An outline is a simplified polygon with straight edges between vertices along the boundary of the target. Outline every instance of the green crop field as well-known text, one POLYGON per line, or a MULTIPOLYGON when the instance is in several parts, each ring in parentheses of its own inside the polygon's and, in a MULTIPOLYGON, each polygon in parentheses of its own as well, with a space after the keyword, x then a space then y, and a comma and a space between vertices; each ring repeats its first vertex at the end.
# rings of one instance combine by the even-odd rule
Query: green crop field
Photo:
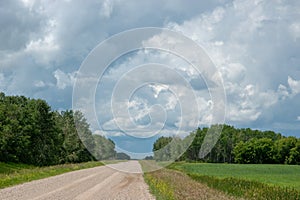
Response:
POLYGON ((192 179, 205 184, 210 187, 224 192, 227 194, 248 199, 255 199, 262 200, 271 199, 269 200, 278 199, 300 199, 300 166, 286 165, 273 165, 251 164, 223 164, 201 163, 187 163, 184 162, 180 163, 174 163, 168 168, 181 171, 189 175, 192 179))
POLYGON ((292 165, 281 165, 259 164, 222 164, 200 163, 177 163, 170 166, 170 168, 176 169, 187 173, 211 176, 222 178, 234 177, 235 178, 256 181, 268 184, 286 187, 291 187, 300 190, 300 166, 292 165))

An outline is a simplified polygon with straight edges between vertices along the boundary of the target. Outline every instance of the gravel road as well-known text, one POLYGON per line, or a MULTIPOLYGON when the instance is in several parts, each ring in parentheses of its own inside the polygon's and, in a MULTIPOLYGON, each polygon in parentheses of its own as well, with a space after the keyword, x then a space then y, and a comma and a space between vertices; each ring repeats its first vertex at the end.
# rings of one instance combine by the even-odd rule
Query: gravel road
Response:
POLYGON ((6 188, 0 190, 0 200, 40 200, 44 199, 51 200, 72 200, 74 199, 79 200, 118 199, 123 200, 130 199, 145 200, 154 198, 149 192, 147 184, 144 181, 140 164, 136 161, 128 161, 130 162, 125 162, 76 171, 71 172, 48 178, 30 182, 12 187, 6 188), (131 173, 126 173, 121 171, 133 172, 131 173))

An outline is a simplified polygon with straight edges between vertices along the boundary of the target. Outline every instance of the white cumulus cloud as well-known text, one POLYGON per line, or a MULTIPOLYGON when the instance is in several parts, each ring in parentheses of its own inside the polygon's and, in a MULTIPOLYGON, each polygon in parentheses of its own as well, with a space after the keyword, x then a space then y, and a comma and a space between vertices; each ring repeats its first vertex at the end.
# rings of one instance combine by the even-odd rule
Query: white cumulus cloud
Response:
POLYGON ((292 94, 299 94, 300 92, 300 79, 299 81, 295 80, 291 77, 289 75, 288 80, 288 84, 292 91, 292 94))
POLYGON ((75 80, 76 72, 70 73, 65 73, 59 69, 57 69, 57 70, 53 72, 54 78, 55 76, 57 83, 56 81, 56 86, 60 89, 64 89, 69 86, 72 86, 74 84, 75 80))

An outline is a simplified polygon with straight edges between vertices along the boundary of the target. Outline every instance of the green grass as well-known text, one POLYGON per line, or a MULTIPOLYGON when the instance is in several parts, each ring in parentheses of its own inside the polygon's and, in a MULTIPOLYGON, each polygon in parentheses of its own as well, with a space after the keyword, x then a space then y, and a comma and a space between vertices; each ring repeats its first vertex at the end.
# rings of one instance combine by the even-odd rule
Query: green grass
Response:
POLYGON ((294 188, 300 191, 300 166, 292 165, 278 165, 256 164, 222 164, 200 163, 176 163, 170 166, 170 168, 175 169, 182 171, 186 173, 204 175, 208 176, 212 176, 220 178, 228 178, 230 177, 265 183, 271 185, 294 188))
POLYGON ((46 167, 37 167, 29 165, 12 163, 0 163, 0 188, 4 188, 6 187, 15 185, 30 181, 44 178, 72 171, 88 168, 104 165, 100 162, 85 162, 87 163, 70 164, 58 165, 46 167))
POLYGON ((173 163, 169 168, 181 171, 187 174, 196 181, 203 183, 210 187, 224 192, 228 194, 249 199, 255 199, 264 200, 268 199, 272 200, 275 199, 300 200, 300 166, 278 165, 249 165, 227 164, 190 163, 173 163))
POLYGON ((24 164, 8 163, 1 163, 0 161, 0 177, 4 174, 9 174, 25 169, 35 168, 32 166, 24 164))

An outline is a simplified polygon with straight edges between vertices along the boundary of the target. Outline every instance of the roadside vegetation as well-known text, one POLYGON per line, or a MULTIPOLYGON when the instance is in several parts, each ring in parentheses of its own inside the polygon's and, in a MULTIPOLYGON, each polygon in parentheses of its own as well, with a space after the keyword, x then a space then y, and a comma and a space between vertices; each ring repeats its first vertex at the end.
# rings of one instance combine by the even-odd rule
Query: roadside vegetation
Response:
MULTIPOLYGON (((161 169, 154 171, 144 173, 144 177, 149 186, 151 193, 158 199, 243 199, 266 200, 280 199, 287 200, 293 200, 300 199, 299 177, 300 175, 299 170, 300 170, 299 166, 283 165, 263 165, 255 164, 251 165, 239 164, 220 164, 198 163, 191 163, 182 162, 172 164, 166 169, 161 169), (213 196, 203 196, 202 192, 207 193, 211 193, 221 196, 217 198, 213 196)), ((149 170, 149 162, 152 166, 154 164, 150 161, 145 161, 140 161, 140 162, 145 170, 149 170)))
MULTIPOLYGON (((237 198, 227 195, 223 192, 212 189, 205 185, 196 181, 191 179, 190 177, 185 174, 181 172, 169 169, 162 168, 158 170, 144 173, 144 178, 146 182, 149 186, 150 192, 155 196, 157 200, 175 200, 188 199, 192 200, 207 199, 237 199, 237 198)), ((152 166, 148 166, 149 161, 140 161, 142 168, 147 170, 152 166)))
POLYGON ((209 128, 206 127, 197 129, 184 138, 174 137, 161 137, 156 140, 153 146, 154 160, 159 161, 174 160, 191 162, 198 161, 216 163, 229 163, 252 164, 292 164, 290 165, 300 164, 300 139, 292 136, 286 137, 278 133, 271 131, 267 131, 253 130, 249 128, 244 128, 240 129, 227 125, 213 125, 209 128), (213 148, 210 150, 209 146, 213 144, 213 148), (204 152, 202 156, 200 156, 199 152, 204 152), (222 130, 219 138, 218 134, 222 130), (203 146, 204 140, 207 142, 203 146), (208 144, 208 147, 204 146, 208 144))
POLYGON ((171 182, 164 179, 161 174, 162 174, 161 171, 157 171, 155 172, 146 173, 144 174, 144 178, 145 182, 149 185, 150 192, 155 196, 157 200, 174 200, 175 198, 174 183, 171 182))
POLYGON ((267 131, 253 130, 249 128, 237 128, 227 125, 213 125, 208 128, 199 128, 192 132, 184 138, 174 137, 161 137, 156 140, 153 146, 153 162, 158 166, 162 163, 168 161, 177 161, 168 167, 168 171, 160 170, 144 174, 145 178, 154 192, 158 196, 164 196, 162 192, 157 192, 162 181, 166 183, 164 185, 174 194, 182 189, 177 186, 181 180, 182 187, 188 186, 188 179, 179 180, 165 178, 164 174, 168 173, 171 177, 176 175, 174 170, 178 171, 201 184, 233 196, 237 198, 254 199, 285 199, 290 200, 300 199, 300 139, 292 136, 286 137, 278 133, 271 131, 267 131), (211 150, 206 144, 215 144, 211 150), (221 134, 217 135, 221 129, 221 134), (205 152, 206 148, 210 150, 205 152))
POLYGON ((101 162, 86 162, 84 163, 70 164, 66 164, 44 167, 39 167, 31 165, 11 163, 0 163, 0 188, 2 188, 19 184, 48 177, 72 171, 83 169, 90 168, 103 165, 101 162))
POLYGON ((113 141, 102 136, 93 134, 90 130, 87 122, 82 113, 70 110, 64 111, 52 111, 46 101, 39 99, 32 99, 21 96, 5 96, 4 93, 0 93, 0 162, 7 162, 20 163, 38 166, 45 166, 69 163, 76 163, 116 158, 115 145, 113 141), (78 135, 77 130, 81 131, 80 136, 78 135), (90 147, 87 150, 86 146, 90 147))

